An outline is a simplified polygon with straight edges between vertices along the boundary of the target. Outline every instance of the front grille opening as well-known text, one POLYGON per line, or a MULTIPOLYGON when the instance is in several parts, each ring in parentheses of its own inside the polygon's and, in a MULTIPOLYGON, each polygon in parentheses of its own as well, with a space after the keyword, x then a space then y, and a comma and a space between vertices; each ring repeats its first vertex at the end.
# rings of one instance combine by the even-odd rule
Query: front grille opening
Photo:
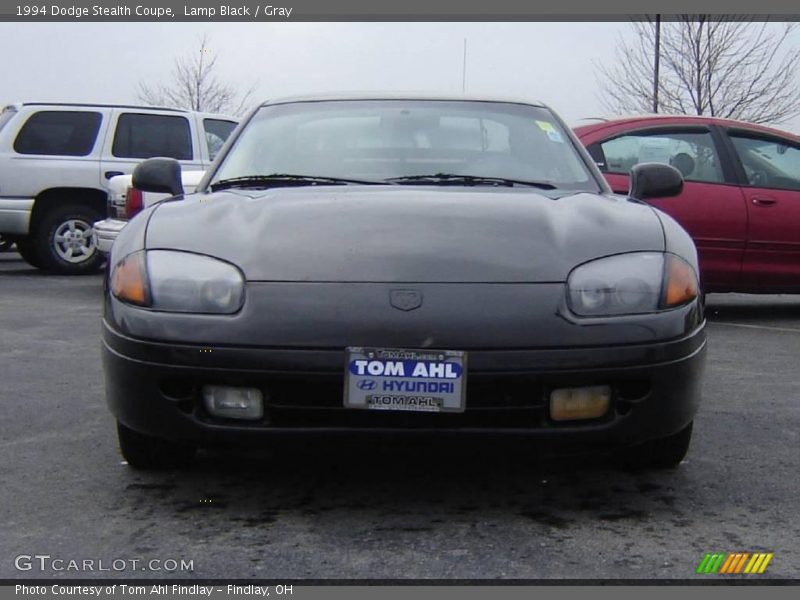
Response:
POLYGON ((619 382, 616 386, 618 399, 624 402, 631 403, 640 402, 650 395, 652 387, 651 382, 647 379, 634 379, 619 382))
POLYGON ((180 411, 186 414, 191 414, 194 412, 195 404, 192 399, 183 399, 178 402, 178 407, 180 411))
POLYGON ((292 409, 283 408, 271 410, 272 425, 283 427, 324 427, 417 429, 498 428, 540 428, 546 420, 546 411, 542 409, 514 409, 496 410, 468 409, 462 413, 434 413, 353 409, 340 408, 334 409, 292 409))
POLYGON ((195 395, 195 387, 191 381, 180 379, 166 379, 161 381, 160 388, 162 395, 171 400, 176 401, 181 401, 192 400, 195 395))
POLYGON ((615 406, 617 414, 624 416, 630 413, 632 407, 631 403, 623 400, 617 402, 615 406))

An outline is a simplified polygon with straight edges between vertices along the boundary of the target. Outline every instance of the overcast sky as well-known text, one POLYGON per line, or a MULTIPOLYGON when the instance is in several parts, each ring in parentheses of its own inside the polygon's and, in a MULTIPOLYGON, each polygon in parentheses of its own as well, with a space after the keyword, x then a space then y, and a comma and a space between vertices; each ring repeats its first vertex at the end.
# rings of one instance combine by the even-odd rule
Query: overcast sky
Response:
MULTIPOLYGON (((459 93, 462 85, 463 39, 468 44, 466 88, 468 93, 526 97, 547 102, 573 126, 582 118, 604 115, 596 91, 596 63, 612 60, 616 39, 630 30, 627 23, 235 23, 6 23, 0 24, 0 103, 28 100, 123 103, 136 102, 135 84, 140 80, 162 81, 168 77, 175 56, 197 49, 199 35, 210 35, 209 49, 217 55, 220 76, 245 90, 254 81, 257 85, 254 100, 300 93, 352 90, 415 90, 459 93)), ((783 127, 800 133, 800 118, 783 127)))

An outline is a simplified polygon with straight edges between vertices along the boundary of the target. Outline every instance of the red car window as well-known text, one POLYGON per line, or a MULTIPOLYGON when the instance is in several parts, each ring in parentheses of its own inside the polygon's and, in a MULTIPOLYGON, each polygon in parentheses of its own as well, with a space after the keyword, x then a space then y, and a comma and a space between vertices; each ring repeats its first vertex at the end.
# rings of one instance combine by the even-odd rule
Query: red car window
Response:
MULTIPOLYGON (((669 164, 677 168, 683 175, 685 180, 712 183, 722 183, 724 178, 719 159, 710 132, 643 132, 617 137, 600 144, 604 164, 600 165, 603 172, 611 173, 628 174, 634 165, 645 162, 656 162, 669 164)), ((601 154, 595 150, 593 154, 596 160, 601 154)))
POLYGON ((734 134, 730 136, 745 172, 745 176, 749 185, 758 187, 795 190, 800 190, 800 148, 790 145, 784 141, 767 139, 734 134))

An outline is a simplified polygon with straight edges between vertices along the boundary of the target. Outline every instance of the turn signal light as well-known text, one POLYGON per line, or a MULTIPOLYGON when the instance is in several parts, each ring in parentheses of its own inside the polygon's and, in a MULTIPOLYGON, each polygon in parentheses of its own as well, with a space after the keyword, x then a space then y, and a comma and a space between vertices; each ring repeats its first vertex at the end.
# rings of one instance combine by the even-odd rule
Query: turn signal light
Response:
POLYGON ((128 256, 118 263, 113 271, 111 283, 111 290, 114 296, 120 300, 126 302, 139 305, 149 305, 148 298, 147 289, 144 272, 143 257, 142 253, 137 252, 128 256))
POLYGON ((550 416, 555 421, 567 421, 593 419, 603 416, 609 410, 611 395, 611 390, 609 386, 592 386, 590 387, 565 388, 554 389, 550 395, 550 416))
POLYGON ((248 420, 257 420, 262 418, 264 414, 264 400, 262 392, 258 389, 227 386, 206 385, 201 389, 206 408, 211 415, 224 418, 248 420))
POLYGON ((698 281, 694 270, 688 263, 673 255, 668 257, 667 272, 666 276, 664 300, 665 307, 673 307, 685 304, 695 299, 698 295, 698 281))

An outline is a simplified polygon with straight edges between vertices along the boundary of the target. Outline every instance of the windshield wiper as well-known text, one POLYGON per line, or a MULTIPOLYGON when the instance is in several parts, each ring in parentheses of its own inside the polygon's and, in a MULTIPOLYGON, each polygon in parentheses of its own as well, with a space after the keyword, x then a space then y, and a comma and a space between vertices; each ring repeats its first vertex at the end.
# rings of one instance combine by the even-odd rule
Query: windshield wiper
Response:
POLYGON ((285 186, 328 185, 389 185, 389 182, 332 177, 301 175, 280 173, 265 175, 251 175, 219 180, 210 184, 210 188, 214 191, 231 188, 261 188, 285 186))
POLYGON ((504 186, 512 187, 517 185, 522 186, 534 187, 549 190, 557 189, 557 187, 549 182, 521 180, 499 177, 464 175, 443 173, 423 175, 414 175, 389 178, 384 181, 393 183, 426 185, 424 184, 445 185, 481 185, 504 186))

